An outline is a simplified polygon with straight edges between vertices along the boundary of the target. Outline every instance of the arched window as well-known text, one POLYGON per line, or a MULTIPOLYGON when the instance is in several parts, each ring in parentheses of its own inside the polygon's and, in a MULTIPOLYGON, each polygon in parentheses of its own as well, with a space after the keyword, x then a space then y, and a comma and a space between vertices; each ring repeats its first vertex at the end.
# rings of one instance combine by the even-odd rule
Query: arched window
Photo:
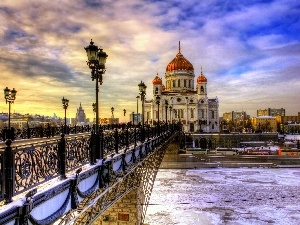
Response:
POLYGON ((180 87, 180 80, 178 80, 178 87, 180 87))
POLYGON ((204 93, 204 88, 205 87, 201 86, 200 91, 202 93, 204 93))
POLYGON ((176 84, 174 79, 173 82, 173 87, 177 86, 174 84, 176 84))

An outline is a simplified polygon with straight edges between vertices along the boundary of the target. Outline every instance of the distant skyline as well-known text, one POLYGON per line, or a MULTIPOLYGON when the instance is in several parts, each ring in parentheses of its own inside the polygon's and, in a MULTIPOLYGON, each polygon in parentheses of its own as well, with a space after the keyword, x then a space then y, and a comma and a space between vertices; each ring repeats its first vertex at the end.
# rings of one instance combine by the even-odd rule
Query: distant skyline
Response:
MULTIPOLYGON (((110 107, 115 107, 114 115, 124 121, 123 108, 127 111, 126 118, 127 122, 129 113, 136 112, 136 97, 138 93, 138 85, 141 80, 147 85, 146 99, 152 99, 152 81, 157 73, 165 82, 164 75, 166 67, 178 52, 178 42, 181 41, 181 53, 193 64, 195 71, 195 80, 200 75, 201 66, 208 81, 208 97, 213 98, 217 96, 220 102, 220 117, 224 112, 237 111, 246 111, 251 117, 256 116, 256 109, 277 108, 286 108, 286 115, 297 115, 300 110, 299 104, 300 88, 300 2, 296 0, 276 0, 272 1, 254 0, 245 1, 233 0, 212 0, 208 1, 190 0, 143 0, 77 0, 69 1, 23 0, 17 1, 1 0, 0 5, 0 78, 1 88, 15 88, 17 92, 15 103, 12 107, 12 112, 35 114, 51 116, 55 113, 60 117, 65 117, 61 102, 63 96, 70 100, 67 117, 74 118, 80 102, 88 118, 93 118, 92 104, 95 100, 95 81, 91 81, 85 50, 91 39, 108 54, 107 67, 100 90, 100 118, 111 117, 110 107)), ((0 102, 0 112, 8 112, 3 93, 0 102)), ((141 113, 141 102, 138 109, 141 113)))

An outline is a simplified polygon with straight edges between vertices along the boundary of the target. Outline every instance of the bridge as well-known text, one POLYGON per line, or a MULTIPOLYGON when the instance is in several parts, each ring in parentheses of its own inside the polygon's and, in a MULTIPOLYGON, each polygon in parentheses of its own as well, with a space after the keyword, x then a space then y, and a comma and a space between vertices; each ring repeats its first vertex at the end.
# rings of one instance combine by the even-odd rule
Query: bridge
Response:
MULTIPOLYGON (((0 224, 16 225, 27 224, 41 225, 52 224, 60 225, 75 224, 139 224, 143 224, 146 211, 156 174, 166 152, 175 151, 171 164, 167 162, 168 168, 179 160, 183 166, 182 160, 194 160, 186 162, 186 166, 198 167, 203 166, 197 156, 174 160, 178 149, 185 146, 194 145, 199 148, 234 147, 241 141, 254 140, 259 141, 276 140, 277 135, 261 134, 242 135, 214 134, 183 134, 181 124, 162 124, 142 127, 122 124, 124 125, 101 126, 99 144, 95 138, 94 127, 69 127, 67 134, 58 135, 65 132, 65 127, 16 130, 12 136, 14 141, 3 138, 0 144, 0 202, 0 224), (96 146, 104 155, 101 158, 96 146)), ((205 163, 205 166, 220 166, 215 163, 205 163)), ((3 131, 1 137, 7 136, 3 131)))
POLYGON ((1 166, 0 197, 2 201, 0 208, 0 224, 16 225, 31 224, 37 225, 56 224, 62 225, 73 224, 118 224, 122 221, 126 224, 143 224, 146 211, 156 174, 166 150, 171 147, 170 143, 182 134, 180 125, 170 124, 160 124, 162 125, 141 127, 135 126, 117 125, 109 129, 101 128, 99 146, 104 156, 101 160, 97 158, 96 146, 92 131, 82 129, 76 133, 72 132, 68 135, 46 135, 47 137, 42 137, 31 138, 35 135, 26 132, 30 139, 23 139, 12 141, 8 139, 0 144, 0 160, 1 166))

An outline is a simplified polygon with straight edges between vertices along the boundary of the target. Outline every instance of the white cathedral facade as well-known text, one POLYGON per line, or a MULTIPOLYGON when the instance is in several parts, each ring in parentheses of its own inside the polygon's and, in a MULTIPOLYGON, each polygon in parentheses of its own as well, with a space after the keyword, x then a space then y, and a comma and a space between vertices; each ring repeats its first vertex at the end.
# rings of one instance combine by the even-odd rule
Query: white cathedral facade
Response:
POLYGON ((202 70, 196 81, 196 91, 195 88, 195 77, 193 65, 181 54, 180 43, 179 41, 179 49, 177 54, 173 60, 167 65, 165 75, 165 85, 162 84, 162 80, 157 74, 153 81, 153 100, 145 100, 144 108, 145 118, 149 123, 165 122, 172 123, 176 123, 181 122, 183 125, 184 132, 201 132, 208 133, 219 132, 219 103, 218 98, 209 99, 207 96, 207 78, 203 75, 202 70))

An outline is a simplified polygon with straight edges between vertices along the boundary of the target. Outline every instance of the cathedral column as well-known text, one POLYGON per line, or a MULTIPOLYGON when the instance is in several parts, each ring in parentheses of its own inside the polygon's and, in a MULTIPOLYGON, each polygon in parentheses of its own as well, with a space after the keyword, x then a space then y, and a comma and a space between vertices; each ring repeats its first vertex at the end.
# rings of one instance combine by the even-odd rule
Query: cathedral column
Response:
POLYGON ((206 128, 206 132, 209 132, 210 131, 209 122, 210 121, 209 118, 209 111, 207 106, 206 111, 206 121, 207 119, 206 128))
POLYGON ((188 133, 189 130, 189 126, 188 128, 189 125, 188 120, 189 122, 188 117, 188 97, 186 97, 186 130, 188 133))
POLYGON ((199 114, 199 104, 197 100, 196 107, 195 111, 197 112, 195 112, 196 124, 195 130, 198 131, 196 130, 200 130, 199 121, 199 117, 200 119, 199 114))
POLYGON ((152 101, 151 104, 151 125, 153 125, 154 119, 154 101, 152 101))

